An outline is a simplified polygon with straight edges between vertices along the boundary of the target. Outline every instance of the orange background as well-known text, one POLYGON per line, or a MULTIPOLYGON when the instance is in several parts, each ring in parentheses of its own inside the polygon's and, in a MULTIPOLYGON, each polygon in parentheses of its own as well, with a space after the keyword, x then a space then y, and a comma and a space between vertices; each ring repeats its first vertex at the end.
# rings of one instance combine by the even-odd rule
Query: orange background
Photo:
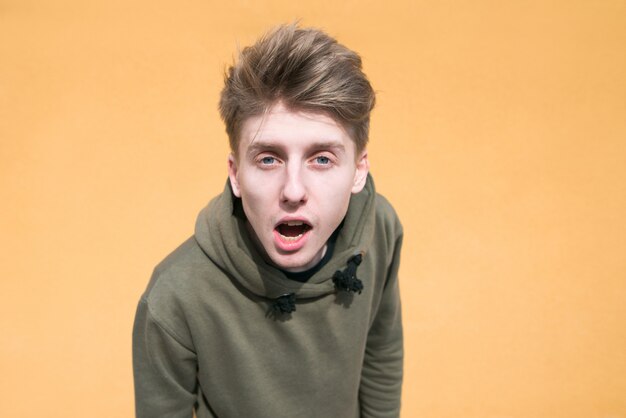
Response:
POLYGON ((401 272, 407 355, 402 417, 447 418, 626 418, 626 11, 625 0, 435 1, 164 1, 0 0, 0 296, 0 417, 132 417, 131 328, 137 302, 155 264, 192 232, 196 214, 209 198, 221 191, 226 178, 227 139, 216 109, 224 66, 231 62, 237 44, 247 45, 272 25, 301 18, 303 25, 319 26, 362 54, 366 71, 378 93, 378 105, 373 115, 370 152, 377 188, 393 202, 404 223, 406 235, 401 272))

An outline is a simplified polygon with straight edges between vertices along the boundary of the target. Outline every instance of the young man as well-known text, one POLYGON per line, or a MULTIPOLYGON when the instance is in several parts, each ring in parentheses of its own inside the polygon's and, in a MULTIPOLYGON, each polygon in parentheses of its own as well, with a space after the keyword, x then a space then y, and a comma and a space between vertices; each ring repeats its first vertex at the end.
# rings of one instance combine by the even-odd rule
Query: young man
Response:
POLYGON ((194 410, 197 417, 244 418, 296 417, 371 418, 399 417, 402 374, 402 329, 397 276, 403 230, 390 204, 374 191, 365 147, 368 137, 369 117, 376 97, 362 69, 359 56, 324 33, 291 25, 277 28, 243 51, 237 63, 229 69, 219 105, 233 151, 228 160, 228 181, 224 191, 199 214, 194 235, 158 265, 138 307, 133 334, 133 355, 137 417, 192 417, 194 410))

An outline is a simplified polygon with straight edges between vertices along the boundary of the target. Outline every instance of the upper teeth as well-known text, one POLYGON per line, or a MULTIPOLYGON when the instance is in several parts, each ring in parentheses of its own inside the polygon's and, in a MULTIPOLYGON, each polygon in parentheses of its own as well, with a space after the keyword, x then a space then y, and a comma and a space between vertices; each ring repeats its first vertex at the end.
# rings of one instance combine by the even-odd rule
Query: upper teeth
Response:
POLYGON ((298 226, 303 225, 303 222, 301 221, 288 221, 286 222, 288 226, 298 226))

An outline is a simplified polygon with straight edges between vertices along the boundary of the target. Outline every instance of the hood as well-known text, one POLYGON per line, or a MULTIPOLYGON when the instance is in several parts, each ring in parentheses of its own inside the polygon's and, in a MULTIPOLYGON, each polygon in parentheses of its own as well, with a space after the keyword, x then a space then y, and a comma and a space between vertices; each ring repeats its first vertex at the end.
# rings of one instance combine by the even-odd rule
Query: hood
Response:
POLYGON ((317 297, 336 292, 333 276, 350 266, 349 262, 357 254, 367 258, 367 251, 372 241, 374 229, 375 198, 376 194, 372 177, 368 175, 366 185, 360 193, 351 196, 349 207, 337 239, 331 260, 310 278, 305 284, 289 279, 277 268, 267 263, 256 248, 249 236, 245 224, 246 220, 239 199, 234 196, 228 181, 222 194, 214 198, 199 214, 195 228, 195 238, 201 248, 212 261, 234 280, 251 292, 259 296, 275 300, 281 297, 289 296, 296 299, 317 297))

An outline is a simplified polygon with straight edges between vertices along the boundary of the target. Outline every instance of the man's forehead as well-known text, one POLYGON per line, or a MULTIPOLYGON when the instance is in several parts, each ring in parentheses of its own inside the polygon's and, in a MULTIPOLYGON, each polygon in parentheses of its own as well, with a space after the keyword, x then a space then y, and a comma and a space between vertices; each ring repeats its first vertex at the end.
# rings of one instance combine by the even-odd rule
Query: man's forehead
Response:
POLYGON ((253 149, 266 148, 283 148, 290 146, 324 148, 336 148, 345 150, 347 143, 353 142, 345 128, 329 116, 323 113, 290 110, 281 105, 277 105, 264 114, 252 117, 245 121, 242 129, 240 146, 253 149))
POLYGON ((307 125, 314 126, 318 129, 340 130, 345 131, 342 125, 326 113, 286 108, 281 102, 271 107, 265 112, 256 116, 252 116, 243 122, 244 127, 270 132, 285 127, 296 125, 307 125))

